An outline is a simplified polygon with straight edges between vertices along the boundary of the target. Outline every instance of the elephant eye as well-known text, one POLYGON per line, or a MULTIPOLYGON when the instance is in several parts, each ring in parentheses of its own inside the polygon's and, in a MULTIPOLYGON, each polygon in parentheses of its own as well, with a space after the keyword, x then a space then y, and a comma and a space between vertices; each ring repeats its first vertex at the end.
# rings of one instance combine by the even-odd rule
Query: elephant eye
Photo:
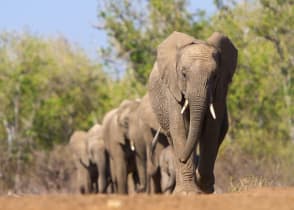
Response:
POLYGON ((183 78, 186 78, 186 68, 184 66, 182 69, 182 74, 183 78))

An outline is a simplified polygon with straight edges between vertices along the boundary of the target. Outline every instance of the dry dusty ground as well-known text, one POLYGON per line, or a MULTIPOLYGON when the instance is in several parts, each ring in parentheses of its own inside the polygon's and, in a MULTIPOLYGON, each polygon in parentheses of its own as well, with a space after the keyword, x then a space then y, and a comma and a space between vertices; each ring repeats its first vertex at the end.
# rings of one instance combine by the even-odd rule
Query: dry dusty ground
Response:
POLYGON ((112 209, 135 210, 171 210, 176 209, 193 210, 197 209, 226 210, 234 209, 241 210, 253 210, 257 209, 272 210, 294 210, 294 188, 260 188, 236 193, 205 195, 181 196, 151 195, 153 196, 141 195, 126 196, 106 195, 91 195, 87 196, 75 195, 45 195, 5 196, 0 196, 0 209, 7 210, 80 210, 93 210, 112 209))

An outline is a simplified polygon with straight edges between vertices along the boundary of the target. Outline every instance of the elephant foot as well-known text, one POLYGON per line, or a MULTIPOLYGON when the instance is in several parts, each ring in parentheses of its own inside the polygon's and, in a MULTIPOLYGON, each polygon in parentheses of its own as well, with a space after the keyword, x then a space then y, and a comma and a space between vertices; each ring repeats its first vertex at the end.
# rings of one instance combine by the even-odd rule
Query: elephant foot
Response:
POLYGON ((137 186, 135 191, 137 192, 135 193, 142 193, 146 192, 146 187, 144 186, 137 186))
POLYGON ((173 194, 178 195, 191 195, 200 194, 203 192, 193 183, 189 184, 191 185, 184 184, 186 185, 180 185, 176 186, 174 191, 173 194))
POLYGON ((212 185, 213 186, 209 185, 206 185, 200 182, 197 182, 197 185, 202 192, 202 193, 209 194, 214 193, 214 186, 212 185))
POLYGON ((198 187, 203 193, 208 194, 214 193, 214 178, 213 176, 208 178, 201 177, 198 172, 197 170, 196 183, 198 187))

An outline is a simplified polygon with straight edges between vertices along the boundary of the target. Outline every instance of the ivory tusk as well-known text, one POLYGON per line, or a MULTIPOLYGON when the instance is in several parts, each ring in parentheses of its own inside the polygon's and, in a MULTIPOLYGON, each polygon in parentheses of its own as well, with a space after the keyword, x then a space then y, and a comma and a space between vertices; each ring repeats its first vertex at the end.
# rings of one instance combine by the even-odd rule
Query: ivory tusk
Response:
POLYGON ((211 102, 209 107, 210 111, 210 112, 214 120, 216 119, 216 116, 213 105, 211 102))
POLYGON ((159 127, 153 139, 151 144, 152 146, 153 149, 157 143, 159 134, 161 129, 161 127, 159 127))
POLYGON ((161 129, 161 127, 159 127, 151 143, 151 161, 154 165, 154 154, 156 145, 158 141, 158 137, 161 129))
POLYGON ((130 141, 131 151, 135 151, 135 146, 133 141, 130 141))
POLYGON ((181 110, 181 114, 183 114, 185 111, 188 105, 188 100, 186 98, 184 105, 181 110))

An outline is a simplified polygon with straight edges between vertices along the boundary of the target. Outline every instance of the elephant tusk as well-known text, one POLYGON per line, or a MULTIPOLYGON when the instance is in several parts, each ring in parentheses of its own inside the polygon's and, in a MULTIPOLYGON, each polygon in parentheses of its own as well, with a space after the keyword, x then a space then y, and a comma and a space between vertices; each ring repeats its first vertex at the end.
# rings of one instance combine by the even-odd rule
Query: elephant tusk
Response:
POLYGON ((209 107, 210 111, 210 112, 214 120, 216 119, 216 116, 213 105, 211 102, 209 107))
POLYGON ((158 141, 158 138, 160 133, 161 127, 159 127, 153 139, 152 138, 151 147, 151 162, 154 163, 154 153, 156 145, 158 141))
POLYGON ((181 113, 182 115, 185 111, 188 105, 188 100, 186 98, 183 108, 181 109, 181 113))
POLYGON ((135 152, 133 151, 135 151, 135 146, 133 141, 130 141, 131 151, 135 152))
POLYGON ((152 151, 153 151, 157 143, 159 134, 161 129, 161 127, 159 127, 152 141, 151 145, 152 151))

